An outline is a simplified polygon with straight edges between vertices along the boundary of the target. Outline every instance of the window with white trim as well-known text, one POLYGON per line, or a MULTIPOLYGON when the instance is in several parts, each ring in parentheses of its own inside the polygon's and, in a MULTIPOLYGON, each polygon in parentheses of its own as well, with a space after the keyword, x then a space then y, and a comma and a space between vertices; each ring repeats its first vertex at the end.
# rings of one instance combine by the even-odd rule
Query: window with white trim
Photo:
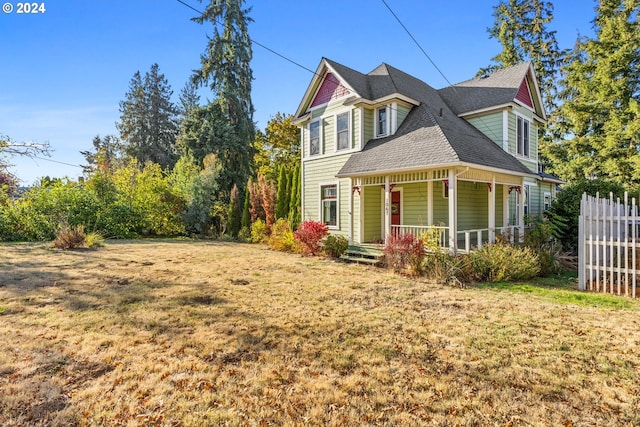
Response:
POLYGON ((345 112, 336 116, 336 124, 337 146, 337 150, 342 150, 350 148, 349 139, 349 113, 345 112))
POLYGON ((551 195, 549 192, 545 192, 544 195, 544 209, 545 211, 549 209, 550 209, 551 201, 551 195))
POLYGON ((331 227, 337 227, 338 204, 337 191, 337 184, 333 184, 329 185, 321 185, 321 221, 331 227))
POLYGON ((376 120, 375 126, 376 124, 376 136, 378 137, 387 135, 388 129, 387 130, 388 124, 388 110, 386 106, 376 108, 376 112, 375 116, 376 120))
POLYGON ((517 120, 517 133, 516 137, 517 145, 517 154, 522 156, 529 157, 530 149, 530 143, 529 139, 530 133, 530 122, 526 119, 518 115, 517 120))
POLYGON ((317 120, 310 123, 309 124, 310 145, 309 154, 312 155, 316 155, 320 154, 320 122, 321 121, 317 120))

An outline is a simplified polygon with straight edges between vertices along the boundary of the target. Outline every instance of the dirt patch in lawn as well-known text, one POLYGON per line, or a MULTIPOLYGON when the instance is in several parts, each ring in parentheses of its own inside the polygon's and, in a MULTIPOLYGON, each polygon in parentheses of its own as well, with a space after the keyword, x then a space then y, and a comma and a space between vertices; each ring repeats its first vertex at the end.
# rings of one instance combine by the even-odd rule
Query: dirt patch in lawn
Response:
POLYGON ((510 425, 596 425, 603 426, 640 425, 640 303, 632 300, 624 310, 566 303, 546 295, 481 288, 455 289, 397 276, 379 269, 269 251, 261 245, 183 241, 110 242, 96 251, 59 251, 35 244, 2 245, 0 257, 0 334, 6 338, 0 350, 0 426, 133 425, 183 426, 224 425, 510 425))

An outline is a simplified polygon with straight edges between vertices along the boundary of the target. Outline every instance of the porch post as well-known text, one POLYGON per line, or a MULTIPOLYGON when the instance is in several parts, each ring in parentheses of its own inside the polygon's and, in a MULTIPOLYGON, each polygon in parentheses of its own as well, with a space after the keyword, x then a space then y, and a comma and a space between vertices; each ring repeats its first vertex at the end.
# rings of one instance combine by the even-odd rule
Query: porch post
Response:
POLYGON ((348 205, 349 203, 348 212, 348 239, 349 245, 353 245, 353 209, 354 205, 353 200, 353 179, 349 177, 349 188, 348 205))
POLYGON ((390 204, 390 177, 386 175, 385 180, 385 194, 384 217, 384 227, 385 235, 384 237, 385 243, 387 238, 391 233, 391 227, 390 204))
POLYGON ((448 204, 449 226, 449 249, 453 254, 457 254, 457 180, 455 172, 455 169, 449 169, 448 187, 448 204))
POLYGON ((488 198, 488 222, 489 234, 488 238, 490 243, 495 243, 496 211, 495 207, 496 201, 496 189, 495 174, 490 184, 488 198))
POLYGON ((503 227, 505 227, 509 226, 509 214, 510 216, 509 207, 509 188, 507 185, 503 185, 503 227))
POLYGON ((433 180, 432 182, 431 180, 427 182, 427 225, 432 227, 433 223, 433 180))
POLYGON ((525 191, 524 178, 522 178, 520 187, 521 189, 517 196, 518 198, 518 226, 519 232, 518 239, 521 244, 524 240, 524 203, 525 191))

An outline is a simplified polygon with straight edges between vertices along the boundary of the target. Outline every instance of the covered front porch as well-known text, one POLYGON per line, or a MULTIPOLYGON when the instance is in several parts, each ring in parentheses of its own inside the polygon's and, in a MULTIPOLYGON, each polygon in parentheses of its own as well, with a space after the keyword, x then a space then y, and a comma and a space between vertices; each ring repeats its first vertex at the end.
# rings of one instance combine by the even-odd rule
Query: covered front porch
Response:
POLYGON ((416 236, 428 233, 435 238, 437 244, 453 253, 467 252, 488 242, 495 242, 497 236, 503 235, 512 240, 522 240, 524 233, 524 197, 523 192, 524 176, 468 166, 430 169, 407 172, 348 177, 350 186, 348 236, 351 244, 385 243, 387 236, 410 233, 416 236))

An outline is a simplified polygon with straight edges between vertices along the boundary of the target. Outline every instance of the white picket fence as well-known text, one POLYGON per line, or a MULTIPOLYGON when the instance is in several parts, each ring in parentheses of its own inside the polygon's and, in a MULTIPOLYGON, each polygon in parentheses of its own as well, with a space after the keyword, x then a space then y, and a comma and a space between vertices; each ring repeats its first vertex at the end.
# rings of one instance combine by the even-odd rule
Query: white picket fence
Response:
POLYGON ((640 270, 640 266, 637 257, 640 246, 640 220, 635 198, 629 203, 627 192, 622 203, 618 197, 615 202, 611 193, 607 199, 589 196, 584 193, 581 201, 579 223, 579 268, 578 277, 580 290, 584 290, 636 297, 636 289, 640 270))

